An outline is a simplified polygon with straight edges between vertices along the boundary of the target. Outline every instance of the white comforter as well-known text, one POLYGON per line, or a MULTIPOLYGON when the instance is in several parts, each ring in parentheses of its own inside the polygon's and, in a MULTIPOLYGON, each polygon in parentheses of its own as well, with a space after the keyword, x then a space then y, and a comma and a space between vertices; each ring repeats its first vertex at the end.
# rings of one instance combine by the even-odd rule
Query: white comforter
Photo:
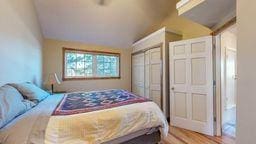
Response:
POLYGON ((63 116, 51 116, 54 109, 62 98, 64 95, 54 95, 49 97, 34 108, 26 113, 17 118, 11 123, 4 128, 0 130, 0 144, 24 144, 28 143, 43 144, 41 143, 50 144, 86 144, 106 142, 132 133, 143 129, 160 126, 162 136, 166 136, 168 132, 168 124, 163 114, 156 104, 152 102, 138 103, 114 108, 91 112, 79 114, 63 116))

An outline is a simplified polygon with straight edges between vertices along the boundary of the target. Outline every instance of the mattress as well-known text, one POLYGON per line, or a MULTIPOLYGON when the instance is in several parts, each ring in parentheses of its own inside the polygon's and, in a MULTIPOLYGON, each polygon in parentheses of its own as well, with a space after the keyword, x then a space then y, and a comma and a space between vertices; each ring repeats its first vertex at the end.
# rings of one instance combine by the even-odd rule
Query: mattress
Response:
POLYGON ((112 108, 83 113, 59 116, 52 115, 56 107, 64 97, 64 95, 59 94, 50 96, 34 108, 15 119, 5 127, 0 130, 0 144, 24 144, 28 143, 43 144, 61 143, 62 144, 81 144, 79 143, 88 144, 94 144, 126 140, 140 135, 149 133, 153 130, 159 129, 163 137, 167 135, 168 131, 168 124, 163 114, 156 104, 152 102, 136 103, 112 108))

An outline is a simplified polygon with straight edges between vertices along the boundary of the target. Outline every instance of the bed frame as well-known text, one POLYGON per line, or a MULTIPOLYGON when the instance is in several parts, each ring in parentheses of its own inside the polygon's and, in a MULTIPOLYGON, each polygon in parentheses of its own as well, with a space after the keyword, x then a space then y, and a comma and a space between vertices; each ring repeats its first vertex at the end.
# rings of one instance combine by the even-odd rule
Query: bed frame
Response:
POLYGON ((160 142, 161 140, 161 134, 159 130, 159 126, 158 128, 154 128, 142 130, 138 131, 133 133, 116 139, 103 143, 104 144, 156 144, 160 142))
POLYGON ((160 132, 158 131, 156 132, 155 132, 151 134, 146 135, 146 134, 130 140, 126 142, 120 143, 123 144, 158 144, 161 140, 160 132))

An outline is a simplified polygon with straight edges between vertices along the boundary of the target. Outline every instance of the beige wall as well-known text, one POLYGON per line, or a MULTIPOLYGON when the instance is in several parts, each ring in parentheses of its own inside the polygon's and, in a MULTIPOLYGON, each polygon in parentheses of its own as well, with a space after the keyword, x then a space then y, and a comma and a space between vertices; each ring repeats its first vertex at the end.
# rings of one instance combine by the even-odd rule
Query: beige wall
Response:
POLYGON ((183 36, 183 39, 188 39, 200 37, 205 36, 209 36, 212 31, 209 29, 201 25, 184 18, 180 16, 178 16, 177 11, 176 11, 171 14, 171 15, 167 17, 161 25, 160 27, 166 26, 169 29, 173 29, 181 32, 183 36))
POLYGON ((29 81, 34 82, 39 85, 41 84, 42 66, 42 58, 41 54, 42 48, 42 37, 36 15, 33 3, 33 0, 0 0, 0 43, 1 47, 0 58, 0 85, 11 82, 22 82, 29 81))
POLYGON ((91 45, 73 42, 62 41, 47 39, 44 41, 43 58, 43 75, 45 80, 47 76, 47 75, 51 73, 57 73, 57 74, 60 80, 62 76, 62 48, 64 47, 81 49, 90 50, 95 50, 111 52, 116 52, 121 53, 121 79, 116 79, 106 80, 108 79, 100 80, 84 80, 68 81, 64 81, 59 85, 54 86, 57 91, 69 91, 67 92, 76 91, 90 91, 94 90, 113 89, 122 89, 131 90, 131 49, 115 49, 107 47, 91 45))
POLYGON ((256 11, 255 7, 256 5, 256 0, 237 0, 237 11, 238 43, 237 51, 238 65, 238 88, 237 111, 237 138, 236 136, 237 144, 254 144, 256 136, 256 128, 255 124, 256 120, 256 112, 255 114, 256 106, 256 40, 255 36, 256 32, 256 21, 255 17, 256 11))
MULTIPOLYGON (((163 27, 181 32, 183 36, 183 39, 188 39, 200 37, 205 36, 209 36, 212 31, 208 28, 199 24, 196 23, 181 16, 178 16, 178 12, 176 8, 176 4, 173 4, 171 8, 170 6, 170 10, 172 10, 167 18, 159 25, 154 26, 154 28, 150 28, 147 32, 146 34, 152 33, 153 32, 163 27)), ((177 1, 178 3, 178 0, 177 1)))

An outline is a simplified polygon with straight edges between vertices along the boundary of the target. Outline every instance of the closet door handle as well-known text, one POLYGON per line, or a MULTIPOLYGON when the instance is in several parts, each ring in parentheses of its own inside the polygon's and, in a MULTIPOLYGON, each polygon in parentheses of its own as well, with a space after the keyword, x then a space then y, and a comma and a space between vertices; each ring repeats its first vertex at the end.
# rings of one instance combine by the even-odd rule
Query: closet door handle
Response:
POLYGON ((170 89, 174 91, 176 89, 173 87, 170 89))

